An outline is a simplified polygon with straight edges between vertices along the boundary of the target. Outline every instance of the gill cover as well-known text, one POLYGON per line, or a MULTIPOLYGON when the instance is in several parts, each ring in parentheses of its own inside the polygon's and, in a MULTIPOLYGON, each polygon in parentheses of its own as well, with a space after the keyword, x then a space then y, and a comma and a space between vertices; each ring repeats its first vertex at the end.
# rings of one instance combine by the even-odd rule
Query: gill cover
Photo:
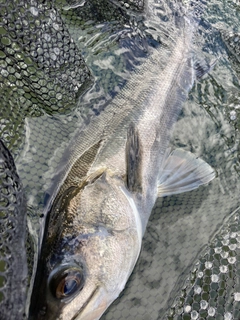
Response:
MULTIPOLYGON (((50 304, 56 308, 54 314, 58 314, 63 301, 67 301, 83 287, 84 278, 82 266, 75 263, 75 261, 65 264, 61 264, 61 258, 59 255, 62 243, 62 234, 69 222, 68 211, 69 204, 71 200, 87 183, 86 175, 97 154, 101 144, 101 140, 92 146, 82 155, 78 158, 69 171, 68 175, 60 186, 58 192, 53 191, 54 198, 50 198, 46 208, 47 208, 45 224, 40 241, 40 251, 31 299, 29 313, 30 319, 45 319, 47 312, 48 300, 51 300, 50 304), (59 259, 59 263, 54 263, 54 258, 59 259), (40 298, 44 296, 44 299, 40 298)), ((59 184, 54 181, 58 189, 59 184)))
POLYGON ((101 146, 101 141, 99 141, 78 158, 69 171, 56 196, 53 200, 47 218, 45 231, 32 296, 30 308, 30 319, 54 320, 58 318, 66 320, 71 319, 92 320, 98 319, 106 309, 117 297, 124 287, 129 276, 136 262, 140 250, 142 234, 137 209, 121 177, 115 177, 103 167, 88 175, 89 170, 96 157, 101 146))

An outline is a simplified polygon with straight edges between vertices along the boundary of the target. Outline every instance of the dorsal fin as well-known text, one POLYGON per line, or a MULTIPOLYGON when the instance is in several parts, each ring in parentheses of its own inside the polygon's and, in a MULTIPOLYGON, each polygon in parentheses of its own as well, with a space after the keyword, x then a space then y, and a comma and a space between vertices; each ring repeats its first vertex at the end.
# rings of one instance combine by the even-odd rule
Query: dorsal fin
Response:
POLYGON ((126 150, 126 183, 129 190, 129 191, 134 192, 141 192, 142 190, 142 175, 141 171, 142 159, 141 146, 138 132, 134 124, 132 122, 129 127, 127 135, 126 150))

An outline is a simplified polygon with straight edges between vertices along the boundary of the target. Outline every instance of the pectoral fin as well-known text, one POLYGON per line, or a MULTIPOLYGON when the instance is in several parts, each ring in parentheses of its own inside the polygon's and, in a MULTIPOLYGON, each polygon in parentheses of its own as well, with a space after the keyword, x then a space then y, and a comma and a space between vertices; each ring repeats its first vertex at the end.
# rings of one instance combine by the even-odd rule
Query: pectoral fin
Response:
POLYGON ((176 149, 165 157, 160 174, 158 183, 158 196, 165 196, 189 191, 193 190, 197 188, 201 185, 205 184, 211 181, 215 176, 215 172, 211 166, 207 164, 203 159, 197 158, 194 154, 180 149, 176 149))
POLYGON ((214 67, 218 60, 218 59, 215 60, 209 63, 206 61, 195 61, 194 64, 195 73, 196 77, 198 80, 202 78, 204 75, 209 73, 214 67))
POLYGON ((132 123, 129 128, 127 136, 126 151, 126 172, 127 170, 126 178, 126 182, 128 189, 132 192, 141 192, 142 188, 142 181, 141 166, 142 162, 141 151, 141 146, 138 132, 134 124, 132 123))

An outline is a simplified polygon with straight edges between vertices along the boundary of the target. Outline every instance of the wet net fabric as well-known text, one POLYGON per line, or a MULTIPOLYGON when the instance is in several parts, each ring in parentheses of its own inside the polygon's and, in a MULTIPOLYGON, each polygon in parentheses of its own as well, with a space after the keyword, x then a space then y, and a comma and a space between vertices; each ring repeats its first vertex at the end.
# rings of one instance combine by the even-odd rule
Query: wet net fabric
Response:
POLYGON ((27 261, 25 245, 26 225, 26 202, 24 197, 22 185, 18 176, 14 162, 12 157, 8 150, 0 140, 0 319, 19 319, 23 318, 24 310, 26 299, 27 273, 27 261))
POLYGON ((21 141, 21 137, 25 134, 24 129, 24 119, 28 116, 37 117, 46 113, 62 112, 63 113, 70 109, 76 102, 76 98, 84 88, 88 86, 88 82, 90 79, 89 71, 80 54, 68 31, 64 25, 61 17, 52 4, 52 2, 38 1, 7 1, 1 3, 0 24, 1 43, 0 47, 1 85, 2 98, 1 107, 1 135, 9 144, 18 145, 21 141), (14 121, 8 114, 15 115, 14 121), (16 116, 19 120, 15 120, 16 116))
MULTIPOLYGON (((137 65, 141 64, 154 47, 160 44, 165 45, 166 38, 162 34, 170 34, 171 30, 168 23, 173 15, 177 21, 175 2, 131 0, 55 1, 18 0, 0 2, 0 136, 12 154, 17 166, 18 176, 12 159, 5 147, 0 144, 0 249, 0 319, 22 319, 25 307, 25 291, 31 292, 33 264, 45 194, 57 169, 63 153, 76 129, 104 110, 104 106, 120 91, 137 65), (29 231, 33 246, 27 245, 28 276, 26 281, 26 259, 18 254, 26 249, 24 231, 29 231), (156 19, 146 17, 147 5, 151 7, 156 19), (24 186, 28 206, 25 208, 20 180, 24 186), (23 218, 28 213, 28 229, 23 218)), ((206 17, 199 25, 200 32, 195 39, 195 53, 201 55, 201 49, 213 61, 218 60, 213 71, 194 86, 175 129, 171 144, 171 148, 180 147, 199 155, 217 171, 217 178, 207 187, 185 194, 158 199, 149 222, 144 238, 140 257, 124 291, 101 318, 106 320, 123 319, 136 320, 171 319, 240 319, 240 295, 239 278, 240 244, 239 208, 239 121, 240 89, 239 54, 240 10, 237 2, 214 1, 198 13, 206 17), (226 32, 235 24, 233 33, 226 32)))
POLYGON ((238 319, 240 315, 240 297, 239 274, 240 270, 239 266, 240 232, 240 210, 238 209, 231 215, 213 238, 207 249, 205 249, 200 258, 193 267, 183 287, 179 296, 175 301, 172 307, 169 309, 167 319, 223 319, 225 320, 238 319))

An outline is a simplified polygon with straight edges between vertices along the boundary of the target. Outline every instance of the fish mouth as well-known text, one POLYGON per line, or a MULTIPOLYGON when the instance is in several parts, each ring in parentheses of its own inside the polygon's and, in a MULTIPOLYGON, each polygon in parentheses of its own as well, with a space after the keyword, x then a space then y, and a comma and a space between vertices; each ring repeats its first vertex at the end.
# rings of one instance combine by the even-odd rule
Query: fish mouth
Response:
POLYGON ((104 289, 100 287, 96 287, 96 288, 91 294, 84 304, 74 317, 73 316, 72 320, 96 320, 100 319, 100 318, 111 302, 107 299, 107 295, 105 290, 104 289))

